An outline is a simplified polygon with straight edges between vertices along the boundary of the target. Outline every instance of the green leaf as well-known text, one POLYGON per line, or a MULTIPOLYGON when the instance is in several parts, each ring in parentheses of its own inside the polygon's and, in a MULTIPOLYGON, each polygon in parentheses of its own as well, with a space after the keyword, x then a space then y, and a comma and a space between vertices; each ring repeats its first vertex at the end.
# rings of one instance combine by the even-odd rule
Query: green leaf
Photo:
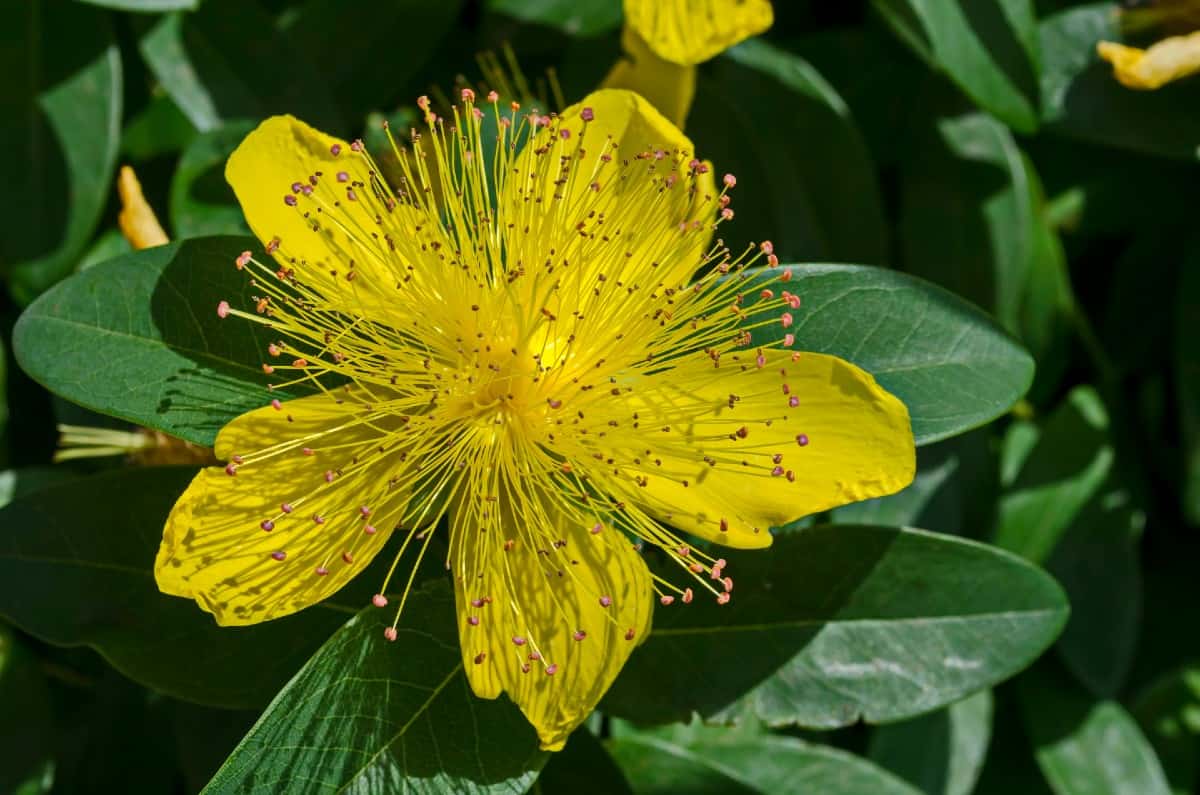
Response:
MULTIPOLYGON (((908 407, 917 444, 929 444, 986 423, 1008 409, 1026 392, 1033 375, 1033 363, 1028 354, 980 310, 942 289, 914 277, 892 271, 862 266, 827 264, 794 265, 791 290, 802 298, 802 306, 789 330, 775 322, 756 332, 755 344, 781 340, 785 332, 795 333, 795 349, 833 354, 864 368, 908 407)), ((764 270, 751 275, 744 293, 749 313, 754 313, 758 280, 776 279, 777 272, 764 270)))
POLYGON ((0 102, 8 122, 0 127, 0 150, 6 154, 5 189, 0 196, 0 215, 4 216, 6 233, 0 239, 0 258, 14 298, 23 305, 70 272, 84 250, 113 189, 112 179, 119 145, 122 108, 122 63, 106 12, 64 0, 31 0, 13 5, 0 32, 0 102))
POLYGON ((136 161, 148 160, 159 156, 178 153, 197 136, 197 129, 168 94, 156 93, 144 108, 125 124, 121 141, 121 156, 136 161))
POLYGON ((523 21, 561 30, 569 35, 587 37, 600 35, 620 27, 623 15, 621 5, 611 0, 486 0, 485 7, 490 11, 505 14, 523 21))
POLYGON ((946 2, 942 0, 874 0, 884 20, 896 27, 898 34, 921 54, 928 54, 974 102, 1016 130, 1028 134, 1038 127, 1038 88, 1040 57, 1035 13, 1031 0, 974 0, 968 3, 946 2), (918 37, 911 21, 914 17, 925 36, 918 37), (897 13, 902 3, 907 14, 897 13))
POLYGON ((0 509, 14 500, 36 492, 45 487, 73 479, 76 475, 66 468, 54 466, 45 466, 41 467, 29 467, 0 471, 0 509))
POLYGON ((1116 695, 1127 674, 1136 650, 1141 617, 1142 590, 1138 546, 1145 517, 1117 476, 1107 413, 1098 393, 1090 387, 1076 387, 1040 429, 1029 421, 1010 426, 1003 448, 1006 492, 999 503, 996 543, 1035 562, 1044 563, 1064 587, 1072 605, 1072 615, 1057 647, 1069 669, 1097 696, 1116 695))
POLYGON ((1200 664, 1191 664, 1162 676, 1134 699, 1131 712, 1155 750, 1175 795, 1193 795, 1200 780, 1200 664))
POLYGON ((844 751, 787 737, 769 736, 723 739, 710 733, 691 742, 679 743, 650 734, 625 735, 611 742, 609 747, 638 795, 798 795, 812 793, 824 795, 916 795, 917 791, 895 777, 865 760, 844 751))
POLYGON ((872 160, 847 106, 830 84, 805 59, 759 40, 749 40, 715 60, 698 82, 697 95, 688 126, 700 154, 712 161, 718 173, 733 172, 740 184, 732 193, 735 217, 728 229, 728 240, 772 240, 781 256, 793 260, 855 261, 881 263, 887 261, 887 228, 872 160))
POLYGON ((1135 91, 1122 86, 1113 75, 1111 66, 1099 59, 1095 46, 1100 40, 1120 41, 1118 3, 1100 2, 1064 10, 1043 20, 1038 28, 1044 60, 1041 87, 1044 121, 1047 130, 1067 136, 1152 154, 1195 161, 1200 154, 1200 116, 1189 111, 1200 103, 1200 82, 1184 80, 1155 91, 1135 91))
POLYGON ((1037 762, 1056 795, 1093 795, 1097 793, 1137 793, 1141 795, 1171 795, 1161 764, 1150 744, 1126 710, 1114 701, 1093 701, 1074 686, 1062 672, 1048 666, 1030 672, 1020 680, 1020 694, 1027 728, 1034 744, 1037 762))
POLYGON ((220 300, 249 302, 253 288, 232 263, 243 249, 262 250, 253 238, 215 237, 182 241, 144 250, 89 268, 52 289, 22 315, 14 331, 14 348, 20 365, 30 376, 61 396, 99 412, 164 431, 197 444, 211 447, 220 428, 235 416, 268 403, 273 396, 284 400, 304 393, 291 388, 268 392, 259 364, 266 360, 267 334, 253 323, 222 322, 215 311, 220 300))
POLYGON ((872 761, 911 783, 927 795, 969 795, 973 792, 986 756, 991 735, 993 702, 991 692, 984 690, 947 708, 901 723, 879 727, 872 733, 869 754, 872 761))
POLYGON ((992 312, 1003 327, 1028 345, 1039 365, 1041 381, 1053 380, 1066 364, 1064 345, 1073 303, 1062 246, 1045 218, 1042 190, 1038 175, 1008 129, 983 113, 939 119, 923 136, 903 165, 900 231, 906 270, 943 286, 992 312))
POLYGON ((483 793, 521 793, 531 785, 545 759, 532 728, 508 700, 482 700, 473 695, 464 673, 458 643, 453 593, 444 581, 411 593, 394 644, 384 640, 383 629, 391 623, 391 613, 367 607, 335 633, 283 689, 204 790, 209 795, 219 793, 329 789, 363 791, 401 791, 483 793))
MULTIPOLYGON (((335 132, 341 131, 343 121, 320 70, 316 68, 312 52, 299 51, 286 35, 276 29, 273 18, 252 0, 208 0, 194 13, 175 12, 163 17, 140 38, 139 47, 145 62, 166 92, 201 133, 214 129, 227 119, 261 118, 274 113, 293 113, 314 126, 335 132)), ((323 46, 337 45, 333 42, 325 42, 323 46)))
POLYGON ((1108 437, 1108 416, 1100 397, 1092 387, 1079 387, 1072 391, 1039 432, 1031 436, 1023 431, 1010 430, 1009 446, 1016 444, 1029 448, 1023 457, 1009 451, 1007 456, 1022 458, 1020 466, 1010 465, 1012 480, 1000 502, 994 543, 1038 563, 1045 562, 1062 536, 1089 500, 1099 492, 1113 467, 1114 453, 1108 437))
POLYGON ((183 152, 171 182, 170 195, 170 210, 171 226, 176 238, 190 238, 214 235, 249 235, 250 231, 233 191, 224 178, 224 165, 230 154, 257 125, 250 121, 232 121, 197 136, 183 152))
POLYGON ((1061 583, 1072 604, 1072 616, 1056 647, 1065 665, 1095 695, 1113 697, 1120 692, 1138 650, 1143 598, 1139 547, 1146 516, 1133 502, 1130 491, 1111 479, 1105 488, 1085 506, 1048 561, 1047 568, 1061 583))
POLYGON ((109 229, 100 234, 96 238, 80 260, 77 270, 84 270, 97 264, 129 253, 133 251, 133 247, 118 229, 109 229))
POLYGON ((551 755, 531 791, 535 795, 553 795, 570 792, 574 795, 630 795, 632 791, 622 772, 603 745, 587 729, 579 729, 572 734, 563 750, 551 755))
MULTIPOLYGON (((0 513, 0 615, 34 636, 58 646, 92 646, 126 676, 175 697, 226 707, 255 707, 263 705, 313 651, 354 610, 369 599, 369 594, 345 595, 286 618, 253 627, 221 628, 191 601, 158 593, 152 569, 165 517, 194 472, 190 467, 116 470, 39 490, 8 505, 0 513)), ((373 588, 379 580, 364 574, 373 588)))
POLYGON ((726 551, 727 571, 739 583, 733 600, 723 607, 706 598, 685 608, 658 609, 651 637, 633 654, 603 703, 607 712, 636 721, 659 722, 682 719, 695 711, 706 717, 732 720, 748 713, 771 724, 833 729, 862 720, 878 722, 901 720, 941 707, 1017 673, 1053 641, 1065 622, 1068 604, 1052 578, 1021 559, 985 545, 921 531, 828 524, 778 535, 770 551, 726 551))

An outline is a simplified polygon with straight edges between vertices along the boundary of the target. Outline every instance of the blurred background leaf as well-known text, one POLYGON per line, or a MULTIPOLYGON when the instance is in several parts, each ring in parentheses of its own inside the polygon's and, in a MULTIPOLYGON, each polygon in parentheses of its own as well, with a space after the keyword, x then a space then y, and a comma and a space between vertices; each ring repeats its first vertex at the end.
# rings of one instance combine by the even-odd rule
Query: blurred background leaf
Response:
POLYGON ((0 99, 6 123, 0 126, 0 150, 7 154, 6 189, 0 196, 0 212, 6 220, 5 234, 0 237, 0 259, 13 299, 24 304, 71 272, 91 237, 108 198, 119 144, 122 109, 122 61, 108 17, 98 9, 66 0, 31 0, 13 5, 0 36, 0 99))

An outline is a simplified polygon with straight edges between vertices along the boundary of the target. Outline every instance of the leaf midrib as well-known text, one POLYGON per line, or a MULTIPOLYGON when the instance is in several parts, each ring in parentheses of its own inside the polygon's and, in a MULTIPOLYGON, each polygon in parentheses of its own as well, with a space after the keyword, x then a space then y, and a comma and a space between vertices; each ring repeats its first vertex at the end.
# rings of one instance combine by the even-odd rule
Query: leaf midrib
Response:
POLYGON ((738 625, 712 625, 704 627, 684 627, 653 630, 650 637, 683 637, 717 635, 750 632, 769 632, 778 630, 820 627, 832 624, 879 625, 938 623, 948 623, 1016 617, 1041 617, 1063 612, 1064 608, 1048 607, 1025 610, 998 611, 954 616, 920 616, 891 619, 873 618, 831 619, 802 619, 781 622, 738 625))

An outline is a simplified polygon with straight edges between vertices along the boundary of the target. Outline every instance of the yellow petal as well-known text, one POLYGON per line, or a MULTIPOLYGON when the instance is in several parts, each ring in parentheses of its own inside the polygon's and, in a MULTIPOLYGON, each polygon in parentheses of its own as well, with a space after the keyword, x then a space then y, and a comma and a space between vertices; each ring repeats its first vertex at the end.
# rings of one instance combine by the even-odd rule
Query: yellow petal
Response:
POLYGON ((1176 80, 1200 72, 1200 31, 1188 35, 1170 37, 1158 42, 1145 50, 1105 41, 1097 43, 1097 51, 1100 57, 1112 64, 1115 77, 1126 87, 1142 90, 1154 90, 1176 80))
POLYGON ((514 520, 511 512, 485 532, 467 518, 472 511, 461 503, 452 515, 453 565, 464 667, 476 695, 493 699, 504 691, 537 730, 544 750, 560 750, 573 729, 591 713, 633 650, 650 632, 653 592, 648 568, 627 537, 612 529, 594 534, 578 523, 565 520, 566 511, 556 510, 549 498, 523 500, 520 509, 528 520, 544 523, 539 529, 514 520))
POLYGON ((384 456, 358 468, 353 457, 376 448, 381 425, 352 424, 350 403, 319 395, 253 411, 230 422, 218 435, 215 452, 221 460, 247 460, 231 477, 223 467, 210 467, 199 473, 175 505, 167 521, 155 565, 156 581, 163 592, 194 599, 222 625, 251 624, 293 613, 333 594, 373 558, 398 522, 407 497, 381 495, 389 474, 384 456), (257 464, 249 454, 274 445, 280 453, 257 464), (272 556, 284 552, 282 561, 272 556))
POLYGON ((624 52, 601 84, 602 88, 631 90, 644 97, 677 126, 683 128, 695 95, 696 83, 696 69, 694 65, 681 65, 660 58, 632 28, 626 27, 621 35, 624 52))
MULTIPOLYGON (((253 232, 265 245, 278 240, 277 261, 293 270, 334 304, 343 301, 358 313, 379 311, 394 290, 397 276, 389 265, 389 255, 379 236, 381 228, 373 209, 378 203, 366 201, 376 183, 364 158, 353 152, 349 143, 321 132, 291 116, 274 116, 264 121, 244 139, 228 160, 225 172, 253 232), (297 201, 297 191, 312 190, 314 177, 320 183, 313 200, 297 201), (325 205, 318 215, 314 205, 325 205), (348 280, 352 268, 356 279, 348 280)), ((411 228, 417 223, 415 211, 403 204, 393 209, 392 225, 411 228)))
POLYGON ((682 65, 694 65, 707 60, 745 39, 766 31, 773 24, 773 12, 769 0, 624 0, 625 23, 634 29, 661 58, 682 65))
POLYGON ((605 240, 617 241, 574 263, 585 284, 614 262, 612 246, 622 245, 626 261, 646 269, 646 282, 656 279, 672 285, 686 281, 696 271, 711 239, 718 204, 711 165, 705 164, 696 179, 694 191, 682 177, 664 190, 663 180, 687 168, 696 151, 692 141, 643 97, 626 90, 602 89, 562 112, 560 128, 566 136, 553 145, 559 147, 554 158, 539 157, 529 145, 518 158, 517 173, 506 181, 501 209, 526 226, 525 233, 510 240, 509 262, 539 261, 545 257, 544 240, 562 239, 563 230, 575 229, 576 224, 601 213, 610 218, 605 227, 605 240), (586 176, 575 175, 564 188, 557 165, 585 155, 594 161, 601 152, 611 153, 613 159, 586 176), (681 237, 689 244, 674 249, 674 260, 658 263, 666 237, 681 237), (621 162, 641 155, 660 158, 657 168, 621 168, 621 162), (528 213, 529 206, 557 204, 565 209, 560 212, 528 213), (598 195, 591 187, 593 181, 608 186, 598 195), (554 202, 555 195, 563 195, 563 202, 554 202), (592 121, 583 121, 590 111, 592 121))
POLYGON ((117 185, 121 206, 118 218, 118 225, 123 235, 135 250, 166 244, 169 240, 154 212, 144 197, 141 186, 132 168, 126 165, 121 167, 117 185))
POLYGON ((690 358, 661 373, 650 388, 638 390, 637 410, 640 427, 647 429, 637 441, 645 451, 644 486, 630 490, 629 497, 664 522, 718 543, 739 548, 766 547, 772 542, 768 529, 835 506, 894 493, 911 483, 915 468, 915 447, 907 410, 903 403, 879 386, 868 373, 834 356, 802 352, 794 362, 789 352, 766 351, 760 368, 751 350, 732 361, 725 356, 717 369, 706 356, 690 358))

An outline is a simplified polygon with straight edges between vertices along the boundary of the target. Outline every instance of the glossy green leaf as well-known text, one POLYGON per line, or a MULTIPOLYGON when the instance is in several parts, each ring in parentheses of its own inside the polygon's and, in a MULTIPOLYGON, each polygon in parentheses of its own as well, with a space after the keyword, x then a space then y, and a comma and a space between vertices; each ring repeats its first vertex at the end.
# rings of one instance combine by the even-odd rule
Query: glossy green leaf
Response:
POLYGON ((610 750, 625 771, 637 795, 798 795, 812 793, 827 795, 916 795, 917 791, 895 777, 865 760, 840 750, 787 737, 765 736, 748 739, 720 739, 711 735, 686 743, 678 743, 650 734, 624 736, 610 743, 610 750))
POLYGON ((232 121, 197 136, 183 152, 171 182, 170 197, 170 213, 171 227, 174 237, 180 239, 216 235, 249 235, 250 231, 234 193, 224 177, 224 165, 229 156, 257 123, 249 121, 232 121))
POLYGON ((279 694, 205 789, 206 794, 304 789, 366 792, 391 791, 486 793, 522 793, 531 785, 545 759, 533 730, 514 705, 504 699, 489 701, 474 696, 463 672, 452 593, 447 583, 437 583, 410 594, 395 644, 385 641, 382 630, 392 621, 392 613, 369 607, 333 635, 279 694))
POLYGON ((1040 428, 1029 421, 1011 425, 1004 446, 1006 490, 999 503, 996 544, 1045 565, 1066 589, 1072 605, 1072 616, 1058 644, 1065 663, 1094 694, 1114 696, 1124 680, 1136 649, 1142 602, 1137 547, 1145 517, 1114 473, 1115 452, 1109 437, 1109 418, 1099 395, 1090 387, 1077 387, 1040 428))
POLYGON ((1099 696, 1114 697, 1120 693, 1137 651, 1143 608, 1142 579, 1139 544, 1146 519, 1143 511, 1137 507, 1129 490, 1112 481, 1085 506, 1048 561, 1047 568, 1065 588, 1072 606, 1071 618, 1056 647, 1064 663, 1091 692, 1099 696))
POLYGON ((259 118, 275 113, 293 113, 317 127, 339 132, 343 121, 313 55, 299 51, 283 32, 278 31, 271 16, 253 0, 206 0, 196 12, 167 14, 142 35, 138 46, 145 61, 161 85, 198 130, 204 132, 218 127, 222 121, 244 118, 259 118))
POLYGON ((14 297, 22 305, 71 272, 88 243, 113 189, 112 179, 119 145, 122 108, 122 62, 106 12, 65 0, 30 0, 11 5, 0 32, 0 101, 7 122, 0 126, 0 150, 6 154, 5 189, 0 195, 0 217, 5 218, 5 233, 0 238, 0 261, 14 297))
POLYGON ((879 766, 896 774, 928 795, 969 795, 973 792, 987 752, 991 735, 993 701, 991 691, 985 690, 946 708, 905 722, 878 727, 873 733, 868 756, 879 766))
MULTIPOLYGON (((369 594, 345 595, 290 617, 252 627, 221 628, 191 601, 158 593, 151 570, 167 513, 195 470, 172 467, 112 471, 35 491, 0 510, 0 615, 45 642, 66 646, 90 645, 126 676, 170 695, 219 706, 248 707, 264 705, 323 640, 369 599, 369 594)), ((368 589, 376 586, 380 578, 365 574, 368 589)))
POLYGON ((603 745, 587 729, 579 729, 572 734, 563 750, 550 755, 549 759, 531 790, 532 795, 556 795, 560 793, 571 793, 575 795, 629 795, 632 791, 621 770, 603 745))
POLYGON ((1170 795, 1170 790, 1161 765, 1151 746, 1127 711, 1115 701, 1094 701, 1075 686, 1057 669, 1047 666, 1031 672, 1021 679, 1020 695, 1027 728, 1035 747, 1035 756, 1045 778, 1057 795, 1094 795, 1098 793, 1137 793, 1141 795, 1170 795))
POLYGON ((1200 784, 1200 664, 1191 664, 1162 676, 1134 699, 1130 710, 1162 764, 1174 795, 1192 795, 1200 784))
POLYGON ((1019 672, 1056 638, 1066 620, 1067 606, 1061 590, 1049 576, 1017 557, 981 544, 915 530, 825 524, 778 535, 770 551, 722 551, 737 586, 733 600, 723 607, 709 600, 656 611, 653 635, 634 653, 603 703, 607 712, 634 720, 659 722, 682 719, 697 711, 703 716, 731 720, 748 713, 771 724, 833 729, 859 721, 886 722, 908 718, 946 705, 1019 672))
POLYGON ((993 313, 1003 327, 1023 341, 1039 362, 1039 380, 1052 382, 1065 364, 1064 340, 1073 302, 1061 245, 1045 218, 1041 183, 1035 170, 1006 127, 982 113, 942 119, 922 136, 903 166, 900 231, 906 270, 942 285, 993 313))
POLYGON ((1153 154, 1195 161, 1200 154, 1200 116, 1189 111, 1200 102, 1200 82, 1184 80, 1155 91, 1136 91, 1124 87, 1113 77, 1111 65, 1101 61, 1096 53, 1096 43, 1102 40, 1122 41, 1118 27, 1118 3, 1098 2, 1061 11, 1044 19, 1038 27, 1044 60, 1041 83, 1044 120, 1047 130, 1072 137, 1153 154))
POLYGON ((622 18, 621 4, 610 0, 486 0, 485 7, 489 10, 516 18, 523 21, 557 29, 574 36, 594 36, 608 32, 620 26, 622 18))
POLYGON ((962 3, 939 0, 875 0, 883 18, 895 27, 902 38, 919 52, 930 57, 975 103, 1018 131, 1032 133, 1038 126, 1038 86, 1040 57, 1035 15, 1032 0, 978 0, 962 3), (911 21, 919 22, 921 37, 911 21))
POLYGON ((847 106, 831 85, 805 59, 760 40, 749 40, 716 59, 698 82, 696 99, 687 127, 703 157, 712 161, 718 173, 732 172, 740 182, 732 193, 735 216, 726 233, 726 240, 772 240, 781 257, 794 260, 856 261, 883 264, 887 259, 887 229, 872 160, 847 106))
POLYGON ((131 244, 118 229, 109 229, 98 236, 81 258, 77 270, 83 270, 105 261, 127 254, 133 251, 131 244))
POLYGON ((29 467, 0 471, 0 509, 14 500, 31 494, 48 486, 68 481, 76 477, 72 472, 62 467, 44 466, 40 467, 29 467))
POLYGON ((1108 438, 1108 416, 1100 397, 1091 387, 1079 387, 1072 391, 1062 405, 1049 419, 1043 429, 1032 438, 1018 431, 1010 431, 1009 447, 1015 444, 1027 447, 1019 466, 1012 466, 1011 481, 1000 504, 994 543, 1036 562, 1044 563, 1062 536, 1089 500, 1099 492, 1113 466, 1114 452, 1108 438))
POLYGON ((14 347, 22 369, 49 389, 87 408, 167 432, 200 445, 211 446, 219 429, 233 417, 268 403, 272 396, 286 399, 299 393, 282 389, 269 394, 259 364, 266 359, 267 334, 254 324, 221 320, 215 311, 220 300, 248 302, 253 288, 232 263, 243 249, 262 250, 252 238, 216 237, 182 241, 132 254, 85 270, 46 294, 23 314, 14 331, 14 347))
MULTIPOLYGON (((814 264, 793 266, 792 291, 802 298, 802 306, 788 330, 776 322, 756 332, 755 342, 777 341, 788 331, 796 336, 795 349, 833 354, 854 363, 873 374, 877 381, 907 404, 917 444, 929 444, 981 425, 1003 413, 1023 395, 1033 376, 1033 363, 1028 354, 980 310, 942 289, 914 277, 892 271, 853 265, 814 264)), ((775 278, 770 270, 750 278, 745 292, 747 311, 754 313, 757 278, 775 278)))

